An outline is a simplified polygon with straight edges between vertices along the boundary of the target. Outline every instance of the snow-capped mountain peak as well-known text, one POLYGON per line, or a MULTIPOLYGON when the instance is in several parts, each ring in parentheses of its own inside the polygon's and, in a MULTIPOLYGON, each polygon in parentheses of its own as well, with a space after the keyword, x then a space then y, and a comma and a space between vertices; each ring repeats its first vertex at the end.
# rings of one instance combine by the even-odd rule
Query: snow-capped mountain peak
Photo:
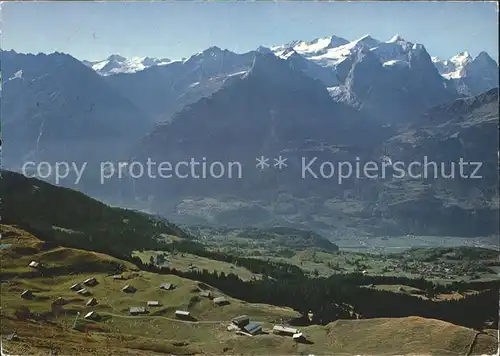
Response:
POLYGON ((166 58, 158 59, 160 58, 142 57, 133 57, 129 59, 118 54, 113 54, 101 61, 83 61, 83 63, 94 70, 101 75, 106 76, 121 73, 132 73, 140 71, 150 67, 169 64, 171 60, 166 58))
POLYGON ((392 43, 407 42, 398 34, 397 34, 391 38, 387 43, 392 43))
POLYGON ((293 46, 293 49, 299 53, 306 54, 318 53, 323 51, 341 46, 350 42, 338 36, 333 35, 326 37, 318 38, 308 42, 304 41, 300 41, 293 46))
POLYGON ((343 61, 353 53, 362 48, 370 49, 379 45, 380 41, 373 39, 370 35, 366 35, 358 39, 342 45, 315 52, 304 52, 295 47, 294 48, 298 53, 323 66, 334 67, 343 61))
POLYGON ((283 50, 283 51, 275 53, 276 56, 283 59, 287 59, 293 56, 298 54, 292 47, 288 47, 283 50))
POLYGON ((463 51, 452 57, 448 60, 442 60, 437 57, 433 57, 432 60, 434 64, 442 76, 447 79, 454 79, 461 78, 464 74, 464 67, 472 61, 472 57, 467 51, 463 51))
POLYGON ((453 82, 461 94, 469 95, 476 94, 498 86, 498 65, 494 59, 490 57, 487 52, 482 51, 474 58, 466 51, 462 51, 448 60, 442 60, 436 57, 433 58, 433 63, 443 77, 453 82))
POLYGON ((462 65, 462 66, 470 62, 472 59, 471 55, 466 51, 463 51, 454 56, 450 59, 451 62, 458 66, 458 65, 462 65))
POLYGON ((287 50, 287 48, 291 48, 299 54, 308 57, 316 55, 320 55, 326 53, 328 50, 342 46, 349 43, 349 41, 343 38, 333 35, 330 36, 317 38, 313 40, 309 41, 294 41, 288 44, 271 47, 274 52, 287 50))

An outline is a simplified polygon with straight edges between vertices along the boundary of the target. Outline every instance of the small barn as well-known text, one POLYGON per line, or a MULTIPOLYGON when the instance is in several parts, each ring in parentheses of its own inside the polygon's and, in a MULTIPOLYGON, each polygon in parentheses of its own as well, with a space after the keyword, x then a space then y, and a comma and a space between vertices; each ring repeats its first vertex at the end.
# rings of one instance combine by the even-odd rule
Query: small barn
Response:
POLYGON ((256 323, 250 323, 243 327, 243 331, 253 336, 254 335, 256 335, 262 332, 262 326, 256 323))
POLYGON ((131 285, 127 285, 122 288, 123 293, 124 292, 129 293, 133 293, 137 291, 137 289, 131 285))
POLYGON ((94 286, 98 284, 97 280, 95 279, 97 278, 91 277, 93 278, 89 278, 84 281, 83 284, 89 286, 94 286))
POLYGON ((32 299, 33 297, 34 296, 32 291, 30 290, 26 290, 22 292, 20 296, 22 297, 20 298, 27 299, 32 299))
POLYGON ((303 336, 302 332, 298 332, 300 333, 297 333, 292 336, 293 340, 298 341, 305 341, 306 339, 304 335, 303 336))
POLYGON ((75 283, 77 284, 74 284, 69 288, 74 291, 78 291, 78 290, 82 289, 82 287, 80 283, 75 283))
POLYGON ((83 288, 79 290, 75 293, 85 296, 91 295, 91 293, 85 288, 83 288))
POLYGON ((191 316, 190 312, 181 310, 176 310, 175 312, 175 316, 180 319, 187 319, 191 318, 191 316))
POLYGON ((295 334, 297 334, 301 332, 297 329, 280 325, 275 325, 273 328, 273 333, 276 334, 283 335, 292 336, 295 334))
POLYGON ((145 314, 147 312, 145 307, 131 307, 129 310, 129 314, 132 315, 138 315, 145 314))
POLYGON ((221 306, 229 304, 229 302, 226 298, 221 296, 213 299, 213 303, 216 305, 221 306))
POLYGON ((94 311, 92 311, 85 314, 84 319, 89 320, 97 320, 101 317, 94 311))
POLYGON ((209 291, 202 291, 200 294, 201 297, 210 298, 212 297, 212 293, 209 291))
POLYGON ((167 290, 171 290, 175 289, 175 285, 174 285, 171 283, 163 283, 160 285, 160 289, 167 290))
POLYGON ((36 261, 34 261, 34 260, 30 262, 28 266, 32 268, 36 269, 40 267, 40 262, 36 261))
POLYGON ((241 328, 249 324, 250 320, 248 316, 246 315, 242 315, 232 319, 231 323, 241 328))
POLYGON ((148 301, 147 304, 147 306, 156 307, 160 306, 160 302, 158 301, 148 301))
POLYGON ((91 298, 86 302, 86 306, 93 306, 98 304, 97 299, 95 298, 91 298))

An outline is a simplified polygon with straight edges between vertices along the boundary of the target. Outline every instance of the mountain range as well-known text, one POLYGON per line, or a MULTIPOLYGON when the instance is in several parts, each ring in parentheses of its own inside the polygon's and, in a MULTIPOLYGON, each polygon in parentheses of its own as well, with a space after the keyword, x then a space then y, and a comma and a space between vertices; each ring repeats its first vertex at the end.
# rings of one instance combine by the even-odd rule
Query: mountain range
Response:
POLYGON ((397 35, 384 43, 367 35, 351 42, 335 35, 308 41, 298 41, 268 48, 262 46, 254 51, 241 54, 213 47, 182 60, 170 61, 159 59, 140 66, 149 68, 140 75, 132 76, 124 74, 109 75, 115 73, 138 73, 134 66, 122 57, 117 60, 107 60, 102 63, 114 63, 112 71, 103 70, 99 64, 96 69, 100 74, 108 76, 108 81, 158 121, 168 120, 176 111, 200 98, 209 96, 220 88, 223 81, 230 75, 241 74, 250 70, 254 53, 273 53, 312 78, 322 81, 334 99, 366 112, 381 122, 390 123, 414 119, 425 110, 458 97, 476 95, 498 86, 498 64, 484 51, 474 58, 469 55, 460 54, 446 61, 431 57, 423 45, 410 42, 397 35), (163 96, 161 100, 156 97, 160 92, 163 96))
POLYGON ((353 42, 332 36, 308 42, 300 41, 239 54, 213 46, 184 60, 127 59, 115 55, 101 62, 82 62, 67 54, 22 54, 11 51, 2 51, 2 82, 3 160, 5 168, 18 170, 26 160, 57 162, 62 160, 78 163, 88 162, 93 166, 77 187, 68 180, 61 183, 114 204, 146 210, 171 217, 178 221, 240 226, 288 226, 313 229, 327 236, 370 234, 488 235, 497 232, 498 198, 498 65, 484 51, 474 59, 465 53, 445 62, 431 57, 423 45, 411 43, 397 36, 384 43, 367 35, 353 42), (300 171, 301 158, 317 157, 319 161, 380 161, 382 157, 408 162, 428 156, 443 162, 454 162, 461 157, 484 162, 484 179, 349 179, 341 184, 322 179, 312 181, 273 170, 262 173, 248 168, 242 180, 166 180, 135 179, 128 174, 103 186, 99 180, 99 162, 122 160, 178 161, 204 157, 217 161, 239 160, 249 167, 255 167, 255 156, 287 156, 290 171, 300 171))
MULTIPOLYGON (((384 42, 367 35, 352 41, 333 35, 314 39, 310 41, 296 41, 283 45, 273 46, 269 49, 265 47, 256 50, 271 51, 282 58, 295 57, 294 61, 308 63, 299 65, 315 68, 308 71, 313 72, 323 72, 317 78, 323 80, 330 87, 338 86, 341 82, 333 75, 331 70, 322 70, 318 67, 325 67, 331 69, 342 68, 346 64, 342 64, 351 54, 363 46, 374 52, 385 67, 404 66, 408 64, 408 55, 419 46, 407 41, 397 34, 389 40, 384 42), (307 61, 298 58, 309 59, 307 61)), ((498 64, 484 51, 473 57, 465 50, 449 59, 444 60, 437 57, 431 57, 432 62, 442 77, 456 85, 456 90, 465 95, 476 95, 494 87, 498 82, 498 64)), ((106 76, 121 73, 134 73, 155 66, 162 66, 178 62, 165 58, 136 57, 129 59, 115 54, 101 61, 83 61, 83 63, 91 67, 100 74, 106 76)), ((182 58, 181 62, 187 60, 182 58)))

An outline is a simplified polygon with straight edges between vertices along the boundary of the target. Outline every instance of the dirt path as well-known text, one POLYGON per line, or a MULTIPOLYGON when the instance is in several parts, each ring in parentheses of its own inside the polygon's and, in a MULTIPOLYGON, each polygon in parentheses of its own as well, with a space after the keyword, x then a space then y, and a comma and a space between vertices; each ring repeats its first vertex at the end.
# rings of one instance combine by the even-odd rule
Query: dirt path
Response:
POLYGON ((470 356, 472 353, 474 346, 476 343, 477 339, 480 334, 484 334, 481 332, 476 332, 469 346, 468 352, 467 352, 466 356, 470 356))

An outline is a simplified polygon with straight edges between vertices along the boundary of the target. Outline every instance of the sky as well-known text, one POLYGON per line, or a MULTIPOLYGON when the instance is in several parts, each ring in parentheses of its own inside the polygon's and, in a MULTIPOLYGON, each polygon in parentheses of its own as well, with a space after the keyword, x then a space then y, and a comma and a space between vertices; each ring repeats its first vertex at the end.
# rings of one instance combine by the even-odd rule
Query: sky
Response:
POLYGON ((111 54, 119 54, 126 57, 145 56, 178 59, 192 55, 214 45, 240 53, 255 49, 260 45, 270 46, 286 43, 295 40, 306 40, 333 35, 353 40, 368 34, 380 40, 388 40, 397 33, 409 41, 423 44, 431 55, 446 59, 466 49, 473 56, 485 49, 498 63, 498 10, 496 2, 310 2, 303 1, 273 2, 226 1, 212 2, 177 1, 165 2, 56 2, 2 2, 1 47, 5 50, 11 49, 25 53, 52 52, 56 51, 68 53, 79 59, 94 60, 104 59, 111 54))

